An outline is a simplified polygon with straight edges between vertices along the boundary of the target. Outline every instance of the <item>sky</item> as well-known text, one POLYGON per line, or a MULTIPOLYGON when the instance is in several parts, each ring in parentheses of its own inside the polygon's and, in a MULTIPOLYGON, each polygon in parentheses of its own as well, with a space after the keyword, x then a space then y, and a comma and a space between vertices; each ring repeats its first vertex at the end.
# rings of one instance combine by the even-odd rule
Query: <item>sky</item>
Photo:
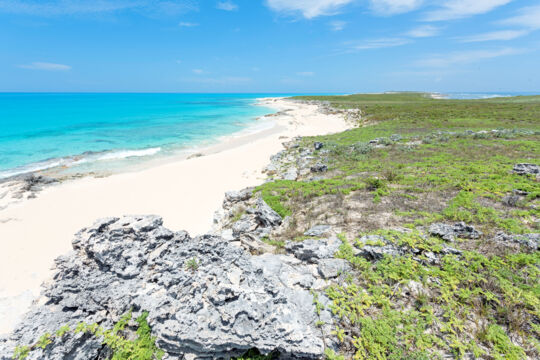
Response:
POLYGON ((207 92, 340 93, 394 91, 486 92, 540 92, 540 0, 163 0, 0 0, 0 91, 102 92, 207 92))

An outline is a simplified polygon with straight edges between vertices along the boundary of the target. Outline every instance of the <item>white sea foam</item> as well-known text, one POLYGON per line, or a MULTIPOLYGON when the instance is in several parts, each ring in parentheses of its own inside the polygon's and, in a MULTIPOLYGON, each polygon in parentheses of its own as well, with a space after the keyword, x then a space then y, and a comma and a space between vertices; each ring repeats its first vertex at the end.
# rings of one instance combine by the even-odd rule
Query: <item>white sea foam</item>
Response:
POLYGON ((145 157, 155 155, 161 151, 161 147, 154 147, 152 148, 133 150, 117 150, 98 153, 91 153, 80 156, 73 157, 59 158, 33 163, 20 167, 3 171, 0 171, 0 179, 4 179, 33 172, 46 170, 61 167, 67 167, 103 161, 119 160, 136 157, 145 157))

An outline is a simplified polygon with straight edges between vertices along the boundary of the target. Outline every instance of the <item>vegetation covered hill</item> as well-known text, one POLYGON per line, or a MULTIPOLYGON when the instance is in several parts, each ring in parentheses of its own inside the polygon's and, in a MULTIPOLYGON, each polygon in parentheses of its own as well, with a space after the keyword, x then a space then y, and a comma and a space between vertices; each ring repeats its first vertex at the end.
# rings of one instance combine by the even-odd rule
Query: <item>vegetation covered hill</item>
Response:
MULTIPOLYGON (((334 332, 341 344, 338 352, 328 351, 329 358, 382 359, 462 358, 505 359, 539 358, 540 350, 540 255, 538 251, 540 178, 538 171, 540 148, 540 96, 501 98, 481 100, 450 100, 434 99, 424 93, 396 93, 341 96, 301 96, 296 100, 322 102, 328 111, 343 111, 359 128, 337 134, 301 139, 284 153, 281 159, 304 157, 311 166, 311 173, 298 176, 298 180, 275 180, 257 188, 267 203, 282 216, 290 216, 288 230, 265 239, 277 248, 292 238, 303 241, 305 230, 316 224, 329 224, 339 231, 343 244, 337 256, 349 260, 354 270, 326 290, 326 294, 332 301, 331 308, 340 320, 334 332), (521 171, 523 166, 532 171, 521 171)), ((298 165, 281 161, 284 168, 298 165)))

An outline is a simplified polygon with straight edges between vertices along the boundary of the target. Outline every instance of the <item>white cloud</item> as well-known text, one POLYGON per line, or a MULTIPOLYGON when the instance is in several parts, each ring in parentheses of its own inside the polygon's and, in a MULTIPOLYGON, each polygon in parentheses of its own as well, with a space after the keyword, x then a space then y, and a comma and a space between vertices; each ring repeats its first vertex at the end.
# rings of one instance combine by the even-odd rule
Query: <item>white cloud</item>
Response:
POLYGON ((409 12, 419 8, 423 4, 424 0, 370 0, 371 8, 377 13, 383 15, 392 15, 396 14, 409 12))
POLYGON ((457 19, 485 13, 489 12, 500 6, 505 5, 513 0, 447 0, 442 4, 441 8, 426 13, 425 21, 441 21, 457 19))
POLYGON ((310 77, 315 75, 315 73, 310 71, 307 71, 303 72, 298 72, 297 75, 305 77, 310 77))
POLYGON ((411 37, 418 38, 422 38, 435 36, 440 33, 440 28, 429 25, 424 25, 415 28, 406 33, 406 35, 411 37))
POLYGON ((196 3, 192 0, 105 0, 52 0, 48 1, 38 0, 0 0, 0 12, 7 13, 41 16, 83 15, 86 14, 109 13, 127 10, 139 11, 149 16, 158 14, 171 15, 175 15, 197 9, 196 3))
POLYGON ((199 25, 198 23, 186 22, 181 22, 177 25, 181 27, 195 27, 199 25))
POLYGON ((345 44, 349 47, 349 51, 356 51, 374 49, 393 47, 404 45, 410 43, 410 40, 402 38, 380 38, 378 39, 373 39, 360 41, 348 42, 345 44))
POLYGON ((33 62, 29 64, 19 65, 18 66, 19 68, 35 70, 56 71, 66 71, 71 69, 71 66, 62 64, 51 63, 45 62, 33 62))
POLYGON ((465 37, 459 38, 462 42, 479 42, 490 41, 507 40, 511 40, 528 34, 530 31, 522 30, 502 30, 500 31, 496 31, 478 34, 465 37))
POLYGON ((330 26, 333 31, 342 31, 345 27, 347 24, 347 22, 343 21, 333 21, 329 23, 330 26))
POLYGON ((290 14, 301 13, 305 18, 309 19, 325 15, 331 15, 336 14, 339 9, 344 6, 353 2, 355 0, 266 0, 267 5, 274 11, 290 14))
POLYGON ((524 50, 512 48, 501 48, 503 49, 487 50, 476 50, 470 51, 454 52, 447 54, 438 54, 427 57, 416 62, 416 66, 438 68, 444 68, 453 65, 471 63, 494 58, 522 53, 524 50))
POLYGON ((204 73, 205 72, 201 69, 193 69, 192 72, 199 75, 204 73))
POLYGON ((219 1, 216 6, 216 8, 221 10, 228 11, 234 11, 238 10, 238 5, 234 3, 231 1, 219 1))
POLYGON ((529 29, 534 30, 540 29, 540 5, 523 8, 519 10, 518 15, 504 20, 499 23, 504 25, 508 25, 517 26, 529 29))

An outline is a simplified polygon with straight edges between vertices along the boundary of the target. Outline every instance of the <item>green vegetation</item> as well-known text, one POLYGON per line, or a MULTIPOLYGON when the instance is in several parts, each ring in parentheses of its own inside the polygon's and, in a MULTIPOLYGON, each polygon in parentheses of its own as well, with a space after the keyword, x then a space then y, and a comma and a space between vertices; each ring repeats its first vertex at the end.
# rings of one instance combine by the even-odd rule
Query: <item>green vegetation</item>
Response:
POLYGON ((95 323, 93 324, 79 323, 73 329, 66 325, 62 326, 55 334, 43 334, 36 343, 28 346, 18 346, 14 352, 13 359, 25 359, 33 351, 37 349, 44 349, 50 344, 57 340, 61 339, 68 334, 73 334, 84 333, 93 336, 111 349, 113 353, 111 360, 158 360, 163 357, 164 352, 158 348, 155 342, 155 338, 151 336, 151 330, 147 321, 148 313, 144 312, 135 319, 137 326, 135 339, 129 339, 124 336, 124 332, 129 323, 132 318, 132 312, 125 313, 112 329, 108 330, 95 323))
POLYGON ((327 164, 329 169, 322 180, 310 181, 309 176, 298 181, 273 181, 257 187, 266 202, 282 216, 291 216, 299 235, 313 223, 324 223, 329 216, 342 232, 342 245, 338 256, 349 261, 354 269, 341 281, 330 286, 326 293, 332 301, 331 309, 340 320, 334 334, 343 347, 338 354, 327 348, 327 359, 439 359, 451 353, 455 358, 518 359, 539 357, 540 348, 540 253, 522 247, 498 244, 492 240, 496 233, 521 234, 539 231, 540 184, 536 177, 513 174, 512 169, 515 163, 537 163, 540 152, 540 96, 473 100, 435 100, 422 93, 297 97, 306 100, 321 100, 338 109, 360 109, 346 114, 361 127, 338 134, 301 139, 299 148, 287 150, 298 153, 312 148, 315 141, 323 142, 325 151, 313 152, 314 161, 327 164), (461 251, 461 255, 444 253, 445 241, 426 235, 426 227, 435 222, 451 222, 464 221, 484 232, 480 239, 459 239, 451 245, 461 251), (380 240, 363 243, 357 241, 359 234, 379 234, 390 244, 412 250, 400 256, 386 256, 378 261, 370 261, 354 255, 354 247, 384 246, 380 240), (506 205, 503 200, 517 191, 522 195, 514 206, 506 205), (427 253, 437 257, 438 263, 428 262, 427 253), (396 227, 409 230, 390 230, 396 227))
POLYGON ((187 269, 193 271, 194 271, 198 270, 199 266, 198 260, 194 257, 190 259, 185 263, 186 270, 187 269))
MULTIPOLYGON (((337 256, 349 260, 356 270, 354 276, 349 276, 344 284, 336 284, 327 289, 327 296, 334 301, 330 309, 342 320, 343 327, 335 333, 358 333, 342 341, 350 341, 356 349, 355 359, 404 359, 438 358, 440 350, 455 354, 456 358, 462 358, 468 353, 485 356, 489 348, 494 358, 523 359, 525 352, 521 347, 512 344, 500 324, 514 333, 522 335, 526 343, 533 344, 540 332, 528 330, 540 315, 539 283, 540 269, 540 254, 536 252, 531 254, 522 253, 503 256, 485 256, 474 251, 465 251, 462 257, 451 255, 441 256, 441 265, 429 265, 418 261, 411 256, 387 256, 378 263, 354 256, 352 246, 345 240, 337 256)), ((418 232, 404 233, 393 231, 378 231, 395 244, 437 253, 441 252, 441 239, 422 237, 418 232)))

